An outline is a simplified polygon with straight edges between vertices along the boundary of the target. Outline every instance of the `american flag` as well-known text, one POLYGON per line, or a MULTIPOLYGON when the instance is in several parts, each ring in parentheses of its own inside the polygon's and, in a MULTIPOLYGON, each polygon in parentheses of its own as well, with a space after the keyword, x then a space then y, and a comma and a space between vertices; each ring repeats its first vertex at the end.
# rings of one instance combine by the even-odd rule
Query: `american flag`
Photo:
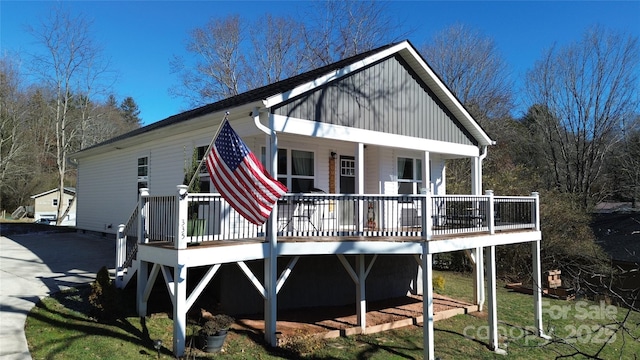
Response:
POLYGON ((287 187, 269 175, 256 157, 232 128, 227 120, 225 119, 211 150, 206 158, 207 169, 216 188, 235 210, 253 224, 260 225, 266 221, 278 199, 287 192, 287 187))

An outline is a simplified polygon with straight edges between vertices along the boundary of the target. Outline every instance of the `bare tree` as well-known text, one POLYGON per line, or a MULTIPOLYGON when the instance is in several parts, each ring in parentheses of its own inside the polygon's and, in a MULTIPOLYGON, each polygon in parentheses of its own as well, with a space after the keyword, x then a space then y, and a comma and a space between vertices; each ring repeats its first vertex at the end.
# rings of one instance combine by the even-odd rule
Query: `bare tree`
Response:
POLYGON ((638 38, 607 30, 601 27, 592 27, 585 32, 582 39, 563 48, 551 47, 527 74, 526 87, 531 105, 537 104, 548 110, 533 118, 535 130, 542 134, 541 138, 547 140, 539 145, 554 169, 555 182, 558 190, 579 195, 583 206, 587 207, 596 193, 595 186, 602 173, 605 158, 615 144, 621 140, 621 127, 638 106, 637 68, 639 61, 638 38))
POLYGON ((181 82, 180 86, 170 89, 170 94, 187 98, 192 106, 200 105, 235 95, 242 91, 246 90, 246 83, 242 77, 242 71, 245 63, 244 56, 240 48, 243 37, 240 16, 234 15, 223 19, 212 18, 204 27, 193 29, 186 47, 187 51, 195 55, 196 59, 192 66, 187 64, 183 58, 174 56, 170 64, 173 72, 178 74, 181 82))
MULTIPOLYGON (((17 184, 14 180, 23 177, 30 172, 28 145, 26 140, 27 118, 27 108, 28 104, 24 92, 20 89, 21 81, 18 58, 5 55, 0 58, 0 199, 10 198, 9 193, 15 193, 25 190, 16 186, 17 184)), ((10 206, 20 205, 18 203, 11 203, 10 206)))
POLYGON ((607 162, 609 165, 606 171, 608 175, 612 195, 617 198, 622 199, 631 199, 632 207, 637 207, 640 200, 640 120, 637 115, 633 121, 636 125, 636 128, 624 128, 623 137, 623 141, 620 145, 616 147, 612 153, 613 161, 607 162))
POLYGON ((484 125, 488 119, 503 118, 508 116, 513 107, 513 85, 507 63, 499 51, 493 39, 466 25, 458 24, 449 27, 434 35, 432 39, 421 47, 421 52, 429 64, 439 75, 456 97, 461 101, 474 117, 484 125))
MULTIPOLYGON (((54 104, 50 115, 54 122, 56 139, 55 156, 58 179, 59 198, 57 203, 62 204, 65 182, 68 172, 67 156, 72 152, 79 149, 78 144, 82 144, 81 138, 85 130, 84 125, 88 119, 89 99, 93 92, 97 79, 106 72, 105 64, 100 60, 101 56, 100 49, 95 45, 90 36, 90 22, 82 16, 74 17, 60 7, 54 7, 47 18, 36 28, 29 28, 30 32, 43 48, 43 53, 34 55, 32 65, 43 81, 54 93, 54 104), (74 105, 79 112, 79 116, 72 116, 74 105)), ((62 221, 65 210, 63 206, 59 206, 57 216, 58 224, 62 221)))
POLYGON ((244 69, 248 74, 248 88, 255 88, 285 79, 301 72, 304 67, 301 46, 301 33, 303 26, 291 17, 276 17, 268 14, 259 22, 260 26, 251 27, 249 31, 249 39, 253 48, 247 56, 248 63, 253 65, 244 69))
POLYGON ((353 0, 339 1, 326 0, 319 2, 313 2, 304 15, 308 20, 305 25, 303 33, 304 49, 303 54, 309 69, 329 64, 347 57, 361 53, 400 39, 404 34, 400 32, 400 22, 388 12, 384 2, 376 1, 357 1, 353 0))
POLYGON ((309 69, 330 63, 384 44, 390 40, 399 27, 379 1, 337 1, 313 2, 304 17, 308 21, 304 24, 289 16, 278 17, 268 14, 249 23, 237 15, 212 19, 204 26, 191 31, 187 46, 188 53, 195 55, 193 59, 174 56, 170 63, 172 71, 178 75, 180 84, 168 90, 172 95, 185 98, 192 107, 226 98, 248 90, 287 78, 309 69))

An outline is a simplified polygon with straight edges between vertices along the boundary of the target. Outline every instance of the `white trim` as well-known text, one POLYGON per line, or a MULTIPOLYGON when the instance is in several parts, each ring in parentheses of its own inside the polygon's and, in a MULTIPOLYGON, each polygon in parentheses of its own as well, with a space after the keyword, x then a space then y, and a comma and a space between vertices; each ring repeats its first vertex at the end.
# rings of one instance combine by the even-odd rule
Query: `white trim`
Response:
POLYGON ((281 115, 273 115, 275 131, 284 133, 358 143, 360 142, 364 144, 398 148, 417 151, 426 151, 439 154, 443 154, 456 156, 479 157, 480 150, 477 146, 451 143, 447 142, 379 132, 370 130, 360 129, 343 126, 323 123, 281 115))
POLYGON ((528 231, 526 232, 508 232, 491 235, 487 234, 465 238, 445 239, 427 242, 428 252, 434 254, 476 248, 480 243, 483 247, 504 245, 541 240, 541 231, 528 231))

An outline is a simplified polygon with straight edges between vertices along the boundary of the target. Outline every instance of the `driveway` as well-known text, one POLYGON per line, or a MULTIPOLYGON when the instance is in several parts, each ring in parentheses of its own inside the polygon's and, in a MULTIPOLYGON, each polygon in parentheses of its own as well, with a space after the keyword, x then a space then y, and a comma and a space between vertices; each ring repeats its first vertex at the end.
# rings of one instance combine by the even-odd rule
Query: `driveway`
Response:
POLYGON ((115 259, 115 236, 104 237, 56 228, 44 225, 22 224, 0 224, 0 359, 31 359, 24 332, 25 321, 28 313, 40 298, 62 289, 90 283, 95 279, 96 272, 104 265, 112 270, 115 259))

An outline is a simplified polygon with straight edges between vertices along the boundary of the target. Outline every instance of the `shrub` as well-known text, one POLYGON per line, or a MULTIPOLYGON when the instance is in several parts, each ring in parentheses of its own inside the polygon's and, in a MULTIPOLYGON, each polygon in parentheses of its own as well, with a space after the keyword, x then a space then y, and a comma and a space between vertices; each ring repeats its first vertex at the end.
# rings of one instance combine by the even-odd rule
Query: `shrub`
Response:
POLYGON ((121 313, 121 297, 119 291, 115 288, 115 284, 111 281, 107 267, 103 266, 98 272, 96 276, 96 280, 91 284, 91 291, 88 299, 92 308, 90 314, 98 320, 109 321, 118 318, 121 313))
POLYGON ((206 321, 200 331, 201 335, 211 336, 215 335, 223 330, 228 330, 230 326, 234 323, 235 319, 228 315, 224 314, 220 314, 212 316, 212 318, 206 321))
POLYGON ((444 291, 445 287, 445 281, 444 277, 438 275, 433 278, 433 287, 435 292, 441 293, 444 291))

